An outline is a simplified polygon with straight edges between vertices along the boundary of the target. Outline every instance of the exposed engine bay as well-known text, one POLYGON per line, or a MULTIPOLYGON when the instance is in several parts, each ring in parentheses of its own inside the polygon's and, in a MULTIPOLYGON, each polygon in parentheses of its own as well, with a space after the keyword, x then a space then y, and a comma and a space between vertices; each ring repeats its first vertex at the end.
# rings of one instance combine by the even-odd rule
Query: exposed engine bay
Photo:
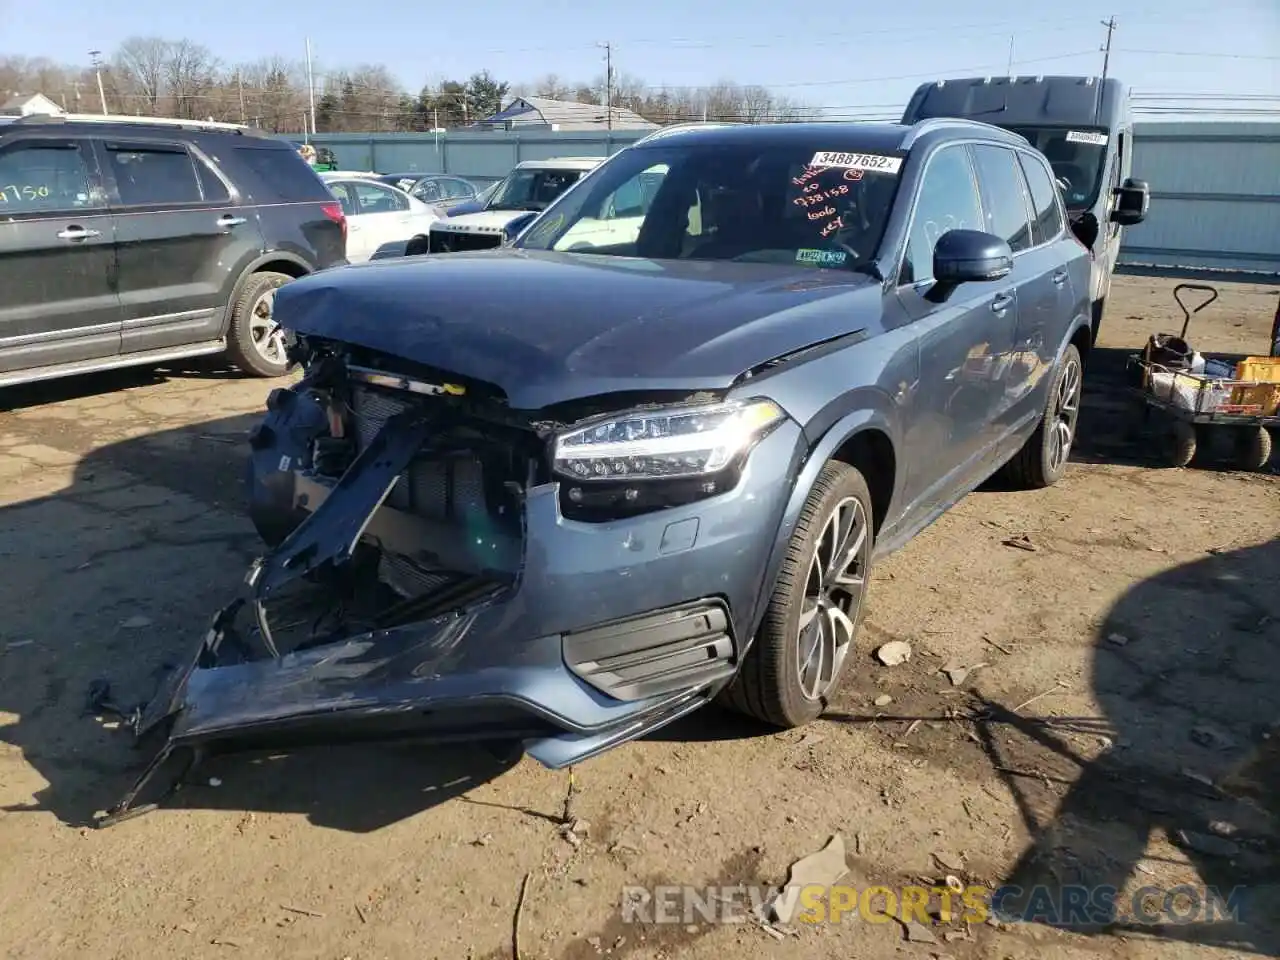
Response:
POLYGON ((266 652, 277 655, 359 632, 389 628, 462 609, 512 588, 520 573, 524 546, 522 503, 526 489, 540 481, 545 462, 543 428, 511 415, 497 398, 483 396, 483 386, 441 382, 399 372, 383 358, 308 356, 309 373, 297 387, 272 393, 268 418, 252 435, 255 483, 251 514, 263 537, 277 549, 249 574, 258 606, 258 631, 266 652), (367 485, 368 511, 342 510, 350 522, 326 523, 324 531, 299 543, 290 542, 308 533, 298 528, 341 487, 344 478, 367 485), (406 459, 403 468, 386 475, 388 459, 406 459))

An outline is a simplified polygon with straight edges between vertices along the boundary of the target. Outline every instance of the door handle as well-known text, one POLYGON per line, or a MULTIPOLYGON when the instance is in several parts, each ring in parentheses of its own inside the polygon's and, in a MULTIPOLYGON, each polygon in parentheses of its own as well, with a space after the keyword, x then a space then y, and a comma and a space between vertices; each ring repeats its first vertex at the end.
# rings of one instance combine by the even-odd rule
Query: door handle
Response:
POLYGON ((1052 276, 1052 282, 1058 286, 1062 286, 1067 280, 1067 275, 1066 271, 1057 271, 1052 276))
POLYGON ((216 222, 217 227, 227 228, 241 225, 247 222, 246 218, 230 215, 221 216, 216 222))
POLYGON ((56 234, 57 238, 70 241, 78 241, 93 237, 100 236, 100 231, 94 230, 89 230, 77 225, 72 225, 56 234))
POLYGON ((995 297, 991 304, 991 311, 998 313, 1005 311, 1013 302, 1013 296, 1006 294, 1000 294, 995 297))

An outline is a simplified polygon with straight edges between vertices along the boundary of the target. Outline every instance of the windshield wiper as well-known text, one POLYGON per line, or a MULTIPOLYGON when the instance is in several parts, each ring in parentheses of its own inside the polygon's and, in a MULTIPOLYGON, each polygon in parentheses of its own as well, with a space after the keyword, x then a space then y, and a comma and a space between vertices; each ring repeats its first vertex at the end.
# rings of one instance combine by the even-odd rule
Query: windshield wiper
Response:
POLYGON ((850 268, 853 272, 867 275, 879 282, 883 282, 885 278, 875 261, 863 261, 852 264, 850 268))

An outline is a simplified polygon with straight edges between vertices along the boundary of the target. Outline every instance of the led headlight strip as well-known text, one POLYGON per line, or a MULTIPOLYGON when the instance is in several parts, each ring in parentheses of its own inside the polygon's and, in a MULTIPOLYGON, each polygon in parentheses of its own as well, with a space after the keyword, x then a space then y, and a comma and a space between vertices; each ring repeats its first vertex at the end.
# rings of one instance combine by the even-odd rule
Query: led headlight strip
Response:
POLYGON ((631 412, 604 419, 559 435, 554 446, 554 468, 556 472, 582 482, 645 480, 697 477, 713 474, 725 468, 786 416, 782 409, 768 399, 742 401, 631 412))

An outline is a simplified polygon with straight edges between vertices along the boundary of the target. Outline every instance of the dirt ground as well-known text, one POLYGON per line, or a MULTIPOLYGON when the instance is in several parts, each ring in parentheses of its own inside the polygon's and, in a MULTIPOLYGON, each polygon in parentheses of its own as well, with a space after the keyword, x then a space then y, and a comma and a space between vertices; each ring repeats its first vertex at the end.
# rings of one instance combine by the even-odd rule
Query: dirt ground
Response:
MULTIPOLYGON (((480 758, 471 750, 399 745, 218 758, 160 810, 103 831, 87 825, 125 789, 143 760, 110 717, 84 712, 90 681, 107 677, 123 700, 146 698, 159 670, 183 655, 236 585, 258 546, 239 505, 245 436, 272 385, 210 370, 112 375, 6 391, 0 401, 0 876, 0 954, 8 958, 510 958, 518 902, 521 958, 802 958, 1184 958, 1280 955, 1280 698, 1272 671, 1280 660, 1280 490, 1275 470, 1249 474, 1207 465, 1173 470, 1153 461, 1120 390, 1124 356, 1155 330, 1177 330, 1170 280, 1120 277, 1090 370, 1077 461, 1059 486, 1034 494, 979 490, 877 570, 860 657, 826 717, 806 730, 777 735, 710 709, 646 741, 622 747, 577 769, 573 815, 590 823, 580 845, 561 835, 568 773, 480 758), (919 943, 898 922, 785 925, 624 924, 619 906, 624 885, 781 883, 790 864, 840 834, 848 851, 848 884, 897 886, 954 875, 964 883, 1240 888, 1240 921, 1071 931, 1044 924, 939 924, 919 943), (913 645, 909 662, 887 668, 871 652, 897 638, 913 645), (1005 545, 1025 536, 1034 550, 1005 545)), ((1197 318, 1190 337, 1202 350, 1262 354, 1280 291, 1269 285, 1223 285, 1221 299, 1197 318)))

